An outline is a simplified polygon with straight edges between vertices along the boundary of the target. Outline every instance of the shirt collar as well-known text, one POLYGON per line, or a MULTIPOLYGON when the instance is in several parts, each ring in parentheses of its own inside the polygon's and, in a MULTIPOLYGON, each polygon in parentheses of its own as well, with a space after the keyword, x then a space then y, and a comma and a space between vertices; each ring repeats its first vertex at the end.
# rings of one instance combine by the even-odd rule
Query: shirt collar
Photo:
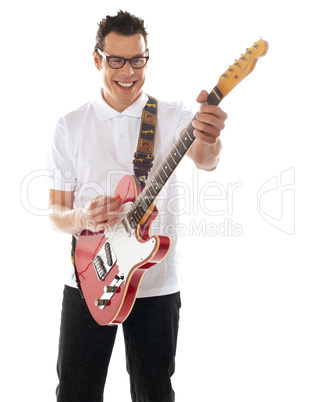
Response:
POLYGON ((146 94, 142 93, 140 97, 131 105, 127 108, 121 113, 120 113, 108 105, 104 99, 102 95, 102 91, 100 89, 98 98, 93 102, 93 107, 96 115, 101 121, 105 121, 115 117, 119 115, 132 117, 136 117, 141 118, 143 109, 148 100, 148 96, 146 94))

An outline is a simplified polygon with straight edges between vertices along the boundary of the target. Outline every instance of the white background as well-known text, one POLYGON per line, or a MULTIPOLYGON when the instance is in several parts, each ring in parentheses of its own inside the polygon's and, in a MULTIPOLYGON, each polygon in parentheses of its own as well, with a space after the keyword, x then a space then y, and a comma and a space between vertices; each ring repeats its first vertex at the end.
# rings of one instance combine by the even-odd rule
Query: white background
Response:
MULTIPOLYGON (((201 89, 211 90, 221 74, 249 47, 262 36, 270 44, 268 54, 259 61, 254 72, 222 101, 221 106, 229 116, 222 138, 224 148, 218 169, 212 173, 197 172, 188 160, 180 168, 181 179, 189 188, 186 194, 187 209, 182 221, 186 228, 194 227, 213 229, 183 237, 183 301, 176 370, 173 381, 178 401, 252 402, 315 401, 314 255, 313 251, 314 201, 314 100, 314 47, 313 10, 311 1, 210 1, 196 0, 191 3, 179 1, 43 1, 12 1, 1 7, 1 176, 2 270, 1 293, 1 401, 53 401, 57 380, 55 370, 58 342, 62 291, 69 255, 69 237, 52 232, 46 215, 47 193, 44 174, 46 154, 56 119, 70 110, 90 100, 100 85, 99 77, 93 64, 92 53, 98 21, 108 14, 114 14, 120 9, 127 10, 145 19, 149 33, 150 57, 146 91, 159 99, 184 99, 189 107, 198 108, 194 101, 201 89), (199 203, 201 194, 206 196, 203 206, 199 203), (233 231, 233 226, 241 230, 240 237, 233 231)), ((119 330, 105 393, 105 401, 129 401, 129 384, 125 369, 123 341, 119 330)))

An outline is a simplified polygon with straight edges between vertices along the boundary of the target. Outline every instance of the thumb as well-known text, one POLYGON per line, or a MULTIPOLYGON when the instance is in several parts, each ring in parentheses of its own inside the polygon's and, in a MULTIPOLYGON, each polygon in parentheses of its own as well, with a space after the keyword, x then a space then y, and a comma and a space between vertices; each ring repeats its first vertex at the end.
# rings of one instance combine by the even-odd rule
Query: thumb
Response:
POLYGON ((196 99, 197 102, 199 103, 203 103, 207 101, 208 95, 208 94, 206 90, 202 90, 196 99))

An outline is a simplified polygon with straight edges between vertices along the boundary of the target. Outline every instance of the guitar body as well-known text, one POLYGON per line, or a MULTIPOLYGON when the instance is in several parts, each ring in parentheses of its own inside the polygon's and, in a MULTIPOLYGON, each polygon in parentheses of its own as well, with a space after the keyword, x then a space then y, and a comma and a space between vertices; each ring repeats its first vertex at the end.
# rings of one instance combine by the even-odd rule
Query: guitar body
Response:
POLYGON ((141 192, 141 188, 132 176, 124 176, 118 184, 114 194, 123 199, 123 212, 118 223, 104 232, 94 233, 87 231, 82 232, 76 245, 75 260, 78 279, 89 310, 96 322, 102 325, 121 323, 127 318, 134 304, 142 277, 148 269, 162 260, 166 255, 170 246, 170 239, 166 236, 150 236, 150 226, 158 214, 156 206, 145 221, 139 223, 134 230, 127 226, 124 219, 136 199, 141 192))

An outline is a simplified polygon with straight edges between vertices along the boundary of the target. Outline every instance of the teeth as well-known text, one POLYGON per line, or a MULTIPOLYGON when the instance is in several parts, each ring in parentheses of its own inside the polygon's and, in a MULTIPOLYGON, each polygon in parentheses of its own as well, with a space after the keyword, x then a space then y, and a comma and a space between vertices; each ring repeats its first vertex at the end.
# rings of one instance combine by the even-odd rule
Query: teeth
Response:
POLYGON ((118 82, 119 85, 123 87, 131 87, 133 84, 133 82, 127 83, 122 82, 118 82))

